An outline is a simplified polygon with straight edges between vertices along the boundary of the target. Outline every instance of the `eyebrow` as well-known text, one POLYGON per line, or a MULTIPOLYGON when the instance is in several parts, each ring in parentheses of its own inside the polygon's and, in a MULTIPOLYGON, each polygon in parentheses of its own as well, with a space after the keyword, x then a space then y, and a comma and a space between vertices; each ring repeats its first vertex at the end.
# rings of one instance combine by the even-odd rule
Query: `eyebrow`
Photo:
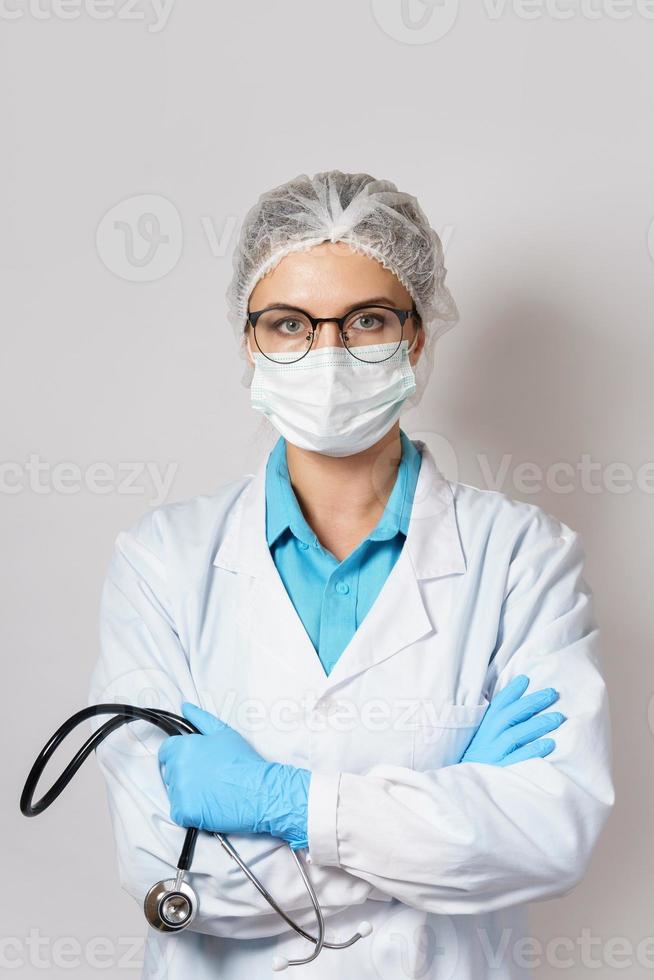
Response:
POLYGON ((379 296, 375 297, 369 298, 360 303, 356 303, 357 306, 362 305, 371 305, 377 303, 382 303, 393 306, 396 301, 384 296, 379 296))
MULTIPOLYGON (((375 297, 369 297, 359 301, 352 303, 347 306, 347 310, 354 309, 359 307, 380 304, 384 304, 395 308, 395 301, 385 296, 377 296, 375 297)), ((291 303, 277 302, 279 303, 268 304, 267 308, 281 308, 304 309, 296 303, 291 303)))

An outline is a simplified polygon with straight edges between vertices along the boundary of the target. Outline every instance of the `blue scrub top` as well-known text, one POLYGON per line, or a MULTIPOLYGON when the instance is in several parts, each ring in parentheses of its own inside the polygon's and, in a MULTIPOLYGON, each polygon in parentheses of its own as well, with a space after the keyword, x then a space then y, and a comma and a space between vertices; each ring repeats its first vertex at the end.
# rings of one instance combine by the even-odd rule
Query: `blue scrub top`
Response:
POLYGON ((288 594, 316 650, 325 672, 329 674, 373 603, 400 554, 407 533, 415 489, 422 460, 421 453, 400 428, 402 454, 395 483, 380 520, 368 536, 341 562, 321 545, 303 514, 290 482, 286 453, 286 440, 281 436, 270 453, 266 469, 266 533, 271 555, 288 594))

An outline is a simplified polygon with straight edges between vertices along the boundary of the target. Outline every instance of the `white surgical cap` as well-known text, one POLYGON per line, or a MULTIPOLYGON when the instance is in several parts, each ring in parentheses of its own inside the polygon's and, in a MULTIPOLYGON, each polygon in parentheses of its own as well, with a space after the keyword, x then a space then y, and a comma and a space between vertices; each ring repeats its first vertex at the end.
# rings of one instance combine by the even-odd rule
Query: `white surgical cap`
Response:
POLYGON ((310 176, 303 174, 262 194, 245 216, 233 255, 233 274, 226 293, 229 320, 233 326, 245 366, 241 381, 247 388, 251 385, 254 369, 248 360, 245 336, 249 296, 259 279, 274 268, 284 256, 293 251, 305 251, 325 241, 345 241, 356 251, 376 259, 396 276, 412 297, 425 331, 425 344, 415 368, 416 390, 405 402, 405 409, 418 405, 433 367, 433 350, 436 339, 458 321, 457 307, 444 281, 446 276, 441 241, 413 195, 399 191, 393 181, 376 179, 365 173, 351 174, 333 170, 310 176))

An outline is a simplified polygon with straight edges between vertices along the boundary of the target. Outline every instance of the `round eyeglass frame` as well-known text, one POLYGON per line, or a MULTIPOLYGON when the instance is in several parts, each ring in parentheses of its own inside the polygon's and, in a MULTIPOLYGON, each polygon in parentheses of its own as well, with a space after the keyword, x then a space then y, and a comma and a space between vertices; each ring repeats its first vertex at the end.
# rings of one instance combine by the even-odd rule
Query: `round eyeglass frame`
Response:
POLYGON ((313 346, 317 327, 324 322, 337 322, 343 345, 350 355, 363 363, 381 363, 394 355, 402 344, 405 323, 408 317, 418 315, 415 305, 409 310, 403 310, 376 303, 360 304, 349 310, 341 317, 313 317, 303 309, 281 304, 270 306, 257 311, 248 311, 245 327, 247 328, 248 323, 252 326, 255 342, 262 355, 274 363, 295 363, 307 355, 313 346), (386 309, 396 314, 400 322, 402 334, 395 350, 386 357, 376 361, 369 361, 354 354, 343 340, 343 328, 346 320, 354 313, 361 309, 386 309), (312 329, 311 341, 306 351, 292 361, 280 362, 269 356, 260 348, 256 335, 256 322, 262 314, 276 309, 299 313, 306 317, 310 321, 312 329))

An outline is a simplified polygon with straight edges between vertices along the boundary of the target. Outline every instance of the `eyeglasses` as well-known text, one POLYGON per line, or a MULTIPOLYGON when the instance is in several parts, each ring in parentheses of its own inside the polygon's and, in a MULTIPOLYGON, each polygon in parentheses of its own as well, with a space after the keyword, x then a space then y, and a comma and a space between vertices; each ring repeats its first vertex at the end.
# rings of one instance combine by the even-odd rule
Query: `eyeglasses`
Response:
POLYGON ((404 326, 408 318, 417 316, 417 309, 404 310, 378 305, 368 305, 353 308, 341 317, 313 317, 301 309, 280 305, 276 305, 257 311, 248 313, 248 321, 252 327, 255 341, 260 352, 270 360, 285 363, 292 363, 307 355, 313 344, 317 328, 324 322, 337 322, 343 344, 352 356, 361 361, 378 362, 393 356, 403 340, 404 326))

